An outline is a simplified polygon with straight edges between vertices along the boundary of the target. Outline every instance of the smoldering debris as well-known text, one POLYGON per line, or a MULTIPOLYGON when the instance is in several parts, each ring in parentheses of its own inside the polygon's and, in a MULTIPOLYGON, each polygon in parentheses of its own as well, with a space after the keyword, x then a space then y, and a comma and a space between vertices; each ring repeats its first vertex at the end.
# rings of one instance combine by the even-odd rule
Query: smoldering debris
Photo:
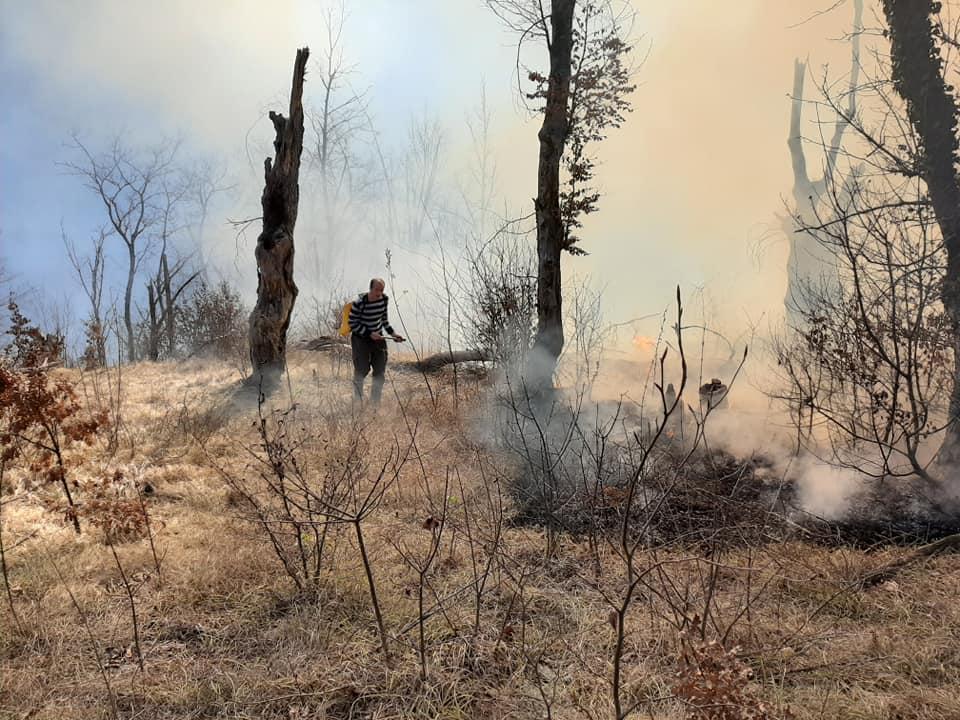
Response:
POLYGON ((793 509, 792 519, 806 540, 831 547, 854 547, 866 550, 889 546, 909 546, 933 542, 960 532, 960 513, 955 507, 937 502, 926 493, 923 488, 904 479, 872 479, 861 480, 858 487, 845 502, 843 513, 838 516, 823 517, 801 506, 793 509))
MULTIPOLYGON (((878 492, 865 482, 855 497, 849 499, 843 514, 827 518, 811 512, 804 507, 801 487, 795 479, 785 479, 775 460, 760 453, 741 459, 721 449, 700 450, 681 463, 683 457, 675 443, 658 457, 638 484, 628 525, 642 535, 642 543, 649 547, 677 546, 697 549, 742 547, 799 540, 834 547, 846 546, 865 549, 926 544, 960 532, 960 515, 944 512, 905 497, 894 500, 892 491, 878 492)), ((590 533, 617 531, 622 527, 630 479, 622 472, 626 462, 619 470, 611 469, 604 484, 586 485, 553 494, 550 503, 519 503, 513 524, 538 526, 551 525, 577 538, 590 533)), ((527 474, 524 485, 529 489, 532 480, 527 474)))
MULTIPOLYGON (((772 461, 760 455, 741 460, 721 450, 700 451, 685 461, 676 444, 659 456, 637 485, 627 524, 642 534, 642 543, 651 547, 678 546, 705 548, 709 546, 737 547, 787 539, 791 532, 788 518, 795 491, 792 486, 780 482, 772 461)), ((608 483, 569 489, 566 493, 554 495, 554 503, 520 503, 512 522, 519 525, 554 525, 574 536, 622 528, 630 485, 630 477, 611 469, 608 483)))
MULTIPOLYGON (((927 543, 960 531, 960 514, 953 514, 910 489, 906 483, 874 481, 809 457, 786 457, 783 448, 771 445, 768 452, 739 453, 727 443, 730 427, 741 425, 747 419, 729 406, 727 385, 713 380, 698 390, 718 424, 712 442, 694 445, 694 418, 688 418, 685 436, 680 430, 679 415, 666 422, 659 434, 657 419, 626 402, 588 403, 560 395, 551 403, 518 408, 517 398, 501 399, 496 442, 506 458, 502 478, 516 501, 513 524, 544 527, 577 537, 617 531, 625 524, 640 542, 651 547, 729 548, 795 540, 864 548, 927 543)), ((751 433, 749 427, 740 427, 740 435, 751 433)))
POLYGON ((932 542, 960 533, 960 517, 928 517, 921 515, 911 515, 906 517, 893 517, 882 519, 860 518, 852 517, 840 520, 827 520, 813 516, 806 517, 802 523, 804 540, 831 547, 852 547, 864 550, 876 549, 889 546, 914 546, 932 542))

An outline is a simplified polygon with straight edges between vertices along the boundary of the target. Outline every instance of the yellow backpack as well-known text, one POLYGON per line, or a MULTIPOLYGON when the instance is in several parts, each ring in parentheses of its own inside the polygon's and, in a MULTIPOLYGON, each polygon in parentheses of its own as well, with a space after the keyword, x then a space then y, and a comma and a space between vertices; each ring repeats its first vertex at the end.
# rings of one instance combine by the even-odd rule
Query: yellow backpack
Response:
POLYGON ((349 317, 354 303, 350 301, 343 306, 341 319, 341 323, 339 329, 339 334, 341 337, 345 337, 351 334, 351 330, 349 322, 349 317))

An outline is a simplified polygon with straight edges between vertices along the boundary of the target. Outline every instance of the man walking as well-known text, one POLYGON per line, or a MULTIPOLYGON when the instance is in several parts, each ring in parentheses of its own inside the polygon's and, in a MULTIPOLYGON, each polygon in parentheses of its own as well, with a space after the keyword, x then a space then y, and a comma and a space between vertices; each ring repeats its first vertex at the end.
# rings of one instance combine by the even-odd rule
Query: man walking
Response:
POLYGON ((381 397, 387 360, 387 347, 384 332, 398 342, 404 341, 403 337, 395 333, 388 320, 388 296, 384 294, 385 284, 383 279, 375 278, 370 281, 369 292, 362 294, 353 302, 349 315, 354 373, 353 379, 354 395, 357 400, 362 400, 364 379, 372 368, 373 374, 370 398, 373 404, 379 404, 381 397))

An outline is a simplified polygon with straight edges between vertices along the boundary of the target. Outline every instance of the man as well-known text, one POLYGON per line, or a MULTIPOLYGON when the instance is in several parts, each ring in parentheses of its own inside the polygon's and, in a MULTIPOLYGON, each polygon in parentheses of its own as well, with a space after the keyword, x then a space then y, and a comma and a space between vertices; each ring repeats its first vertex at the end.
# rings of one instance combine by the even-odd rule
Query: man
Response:
POLYGON ((363 386, 365 378, 372 368, 373 374, 370 398, 373 404, 379 404, 381 397, 387 360, 387 347, 384 331, 397 342, 403 342, 404 338, 393 331, 388 319, 388 296, 384 295, 385 283, 383 279, 375 278, 370 281, 369 292, 362 294, 353 302, 349 315, 349 324, 351 331, 352 356, 354 368, 353 384, 355 398, 359 400, 363 399, 363 386))

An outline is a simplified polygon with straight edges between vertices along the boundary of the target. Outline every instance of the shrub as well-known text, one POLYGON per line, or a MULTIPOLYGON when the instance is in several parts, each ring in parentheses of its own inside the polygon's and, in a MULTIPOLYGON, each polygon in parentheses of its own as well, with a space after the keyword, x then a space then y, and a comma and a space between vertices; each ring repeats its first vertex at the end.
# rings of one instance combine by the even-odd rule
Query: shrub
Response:
POLYGON ((76 444, 93 444, 98 432, 107 422, 106 412, 90 413, 82 409, 73 385, 68 378, 53 373, 63 349, 63 338, 43 334, 39 329, 31 325, 12 300, 8 306, 11 322, 8 334, 13 339, 0 358, 0 461, 6 462, 19 458, 25 460, 32 471, 40 475, 49 483, 60 483, 67 505, 65 516, 80 533, 79 519, 68 481, 66 450, 76 444))
POLYGON ((245 369, 248 355, 247 322, 248 311, 236 290, 225 280, 214 286, 202 282, 182 307, 178 316, 178 334, 181 345, 189 356, 204 355, 226 360, 239 361, 245 369))

